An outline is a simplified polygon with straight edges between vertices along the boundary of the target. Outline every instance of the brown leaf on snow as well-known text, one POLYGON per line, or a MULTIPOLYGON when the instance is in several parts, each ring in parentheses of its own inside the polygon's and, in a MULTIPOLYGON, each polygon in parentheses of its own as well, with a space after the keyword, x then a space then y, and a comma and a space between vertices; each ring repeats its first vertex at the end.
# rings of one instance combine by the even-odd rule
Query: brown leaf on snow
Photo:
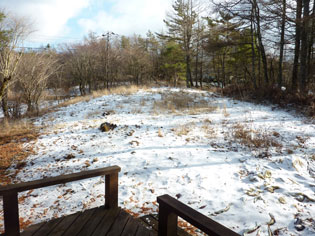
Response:
POLYGON ((21 229, 25 229, 26 228, 31 224, 33 223, 29 220, 26 220, 22 217, 19 218, 20 227, 21 229))

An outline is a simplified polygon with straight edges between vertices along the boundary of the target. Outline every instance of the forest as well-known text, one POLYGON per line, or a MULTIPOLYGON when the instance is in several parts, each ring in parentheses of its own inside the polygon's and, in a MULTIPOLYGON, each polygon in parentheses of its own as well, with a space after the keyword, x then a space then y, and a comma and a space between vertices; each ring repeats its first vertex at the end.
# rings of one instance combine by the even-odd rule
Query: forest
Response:
MULTIPOLYGON (((34 226, 40 236, 47 228, 53 236, 60 226, 71 236, 73 231, 89 231, 89 226, 96 227, 93 236, 104 227, 112 227, 94 220, 94 210, 107 202, 113 192, 113 202, 133 217, 156 219, 160 204, 157 197, 168 194, 178 201, 240 235, 314 235, 315 125, 315 68, 314 47, 315 25, 315 0, 174 0, 163 18, 164 29, 157 32, 150 30, 145 34, 121 35, 104 24, 104 33, 89 32, 79 41, 55 45, 47 43, 37 47, 27 46, 27 40, 34 32, 34 24, 29 20, 0 8, 0 234, 11 228, 7 219, 15 215, 15 230, 28 230, 34 226), (99 177, 72 183, 57 185, 54 181, 83 174, 88 175, 114 166, 115 175, 99 177), (31 182, 51 183, 39 189, 21 188, 24 192, 9 192, 12 186, 27 185, 31 182), (85 217, 84 225, 76 215, 90 208, 92 223, 85 217), (68 214, 70 220, 57 221, 68 214), (49 222, 58 222, 53 230, 49 222)), ((178 225, 192 235, 205 235, 198 229, 179 218, 178 225)), ((119 230, 127 236, 129 221, 126 217, 124 224, 117 222, 119 230)))
POLYGON ((4 117, 17 117, 21 115, 20 108, 21 103, 27 104, 27 112, 33 112, 39 109, 39 102, 52 93, 66 95, 71 87, 78 86, 81 96, 96 90, 127 84, 141 84, 165 82, 172 86, 184 85, 191 87, 217 86, 225 94, 254 98, 260 100, 270 100, 277 103, 292 103, 308 106, 309 115, 314 115, 314 34, 315 28, 314 3, 309 0, 283 1, 268 0, 214 1, 206 3, 194 0, 176 0, 167 14, 164 21, 167 30, 163 32, 149 32, 145 35, 122 36, 109 31, 99 36, 92 32, 79 43, 59 45, 57 49, 49 46, 35 49, 23 47, 23 41, 32 32, 29 22, 1 11, 0 20, 0 97, 4 117))

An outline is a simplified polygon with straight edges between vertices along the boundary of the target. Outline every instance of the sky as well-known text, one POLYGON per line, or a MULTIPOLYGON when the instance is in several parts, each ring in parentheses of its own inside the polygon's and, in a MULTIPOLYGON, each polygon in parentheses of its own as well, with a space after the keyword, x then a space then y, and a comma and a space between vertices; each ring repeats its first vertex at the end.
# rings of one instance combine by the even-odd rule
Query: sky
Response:
POLYGON ((90 32, 94 32, 100 36, 109 31, 113 32, 119 35, 131 35, 135 34, 145 35, 148 30, 155 32, 160 32, 164 26, 163 20, 166 14, 171 8, 172 0, 160 0, 156 1, 152 0, 0 0, 0 8, 13 15, 26 18, 30 21, 34 31, 25 42, 24 46, 36 47, 48 45, 48 43, 52 46, 56 46, 61 43, 73 43, 81 41, 90 32))

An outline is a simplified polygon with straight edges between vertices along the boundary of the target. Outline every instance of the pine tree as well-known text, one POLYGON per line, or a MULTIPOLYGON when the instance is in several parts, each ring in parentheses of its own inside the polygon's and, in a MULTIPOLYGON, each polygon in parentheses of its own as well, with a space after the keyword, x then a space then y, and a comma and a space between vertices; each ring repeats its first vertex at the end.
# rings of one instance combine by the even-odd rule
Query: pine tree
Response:
POLYGON ((186 72, 186 83, 187 87, 193 86, 193 83, 191 70, 192 50, 192 46, 193 38, 195 35, 195 28, 197 23, 197 19, 198 15, 195 10, 195 4, 193 0, 176 0, 172 6, 173 8, 173 12, 167 16, 167 17, 164 21, 168 29, 167 35, 157 34, 161 38, 172 40, 178 42, 181 46, 185 56, 186 72))

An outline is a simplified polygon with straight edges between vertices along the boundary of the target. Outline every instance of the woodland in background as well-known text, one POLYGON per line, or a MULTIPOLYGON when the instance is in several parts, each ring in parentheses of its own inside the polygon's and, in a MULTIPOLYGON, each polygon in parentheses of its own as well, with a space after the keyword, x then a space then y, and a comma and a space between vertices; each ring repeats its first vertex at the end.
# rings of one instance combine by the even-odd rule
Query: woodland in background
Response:
POLYGON ((0 13, 0 97, 2 109, 6 118, 20 117, 22 104, 26 104, 28 113, 39 112, 41 99, 59 99, 71 95, 71 89, 77 86, 81 96, 102 89, 110 89, 115 86, 135 84, 139 85, 156 83, 177 86, 183 85, 201 88, 216 86, 225 94, 262 101, 268 100, 280 104, 297 104, 307 108, 308 115, 315 116, 315 73, 314 44, 315 26, 314 3, 309 0, 235 0, 209 2, 193 0, 175 0, 165 19, 166 32, 153 33, 149 31, 146 36, 135 35, 130 37, 108 32, 102 35, 91 33, 79 43, 62 45, 57 48, 52 48, 48 45, 40 49, 28 49, 22 47, 24 39, 31 34, 31 29, 25 20, 9 15, 4 12, 0 13))

